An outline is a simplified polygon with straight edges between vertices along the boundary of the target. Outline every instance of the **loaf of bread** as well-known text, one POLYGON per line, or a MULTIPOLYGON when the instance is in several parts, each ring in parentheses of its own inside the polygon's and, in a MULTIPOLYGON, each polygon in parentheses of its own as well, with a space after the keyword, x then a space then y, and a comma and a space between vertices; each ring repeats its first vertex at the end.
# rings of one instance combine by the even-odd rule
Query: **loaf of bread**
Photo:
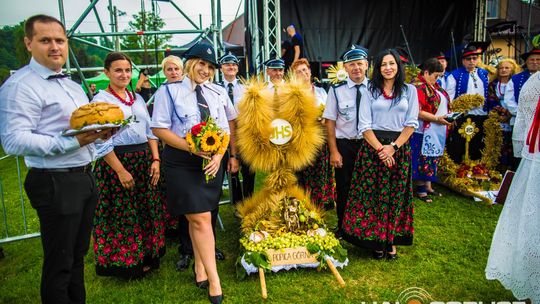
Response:
POLYGON ((80 107, 72 113, 70 121, 70 127, 73 129, 78 130, 88 125, 97 124, 117 123, 123 120, 124 116, 123 112, 119 106, 112 104, 104 102, 96 102, 92 103, 86 104, 80 107))

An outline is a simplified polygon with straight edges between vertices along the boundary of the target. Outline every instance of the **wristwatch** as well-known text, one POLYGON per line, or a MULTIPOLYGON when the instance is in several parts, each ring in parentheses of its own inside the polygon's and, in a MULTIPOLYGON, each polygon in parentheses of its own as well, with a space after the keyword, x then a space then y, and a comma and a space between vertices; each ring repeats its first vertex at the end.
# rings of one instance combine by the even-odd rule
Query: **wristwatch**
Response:
POLYGON ((397 151, 399 150, 399 146, 394 142, 391 142, 390 144, 396 152, 397 151))

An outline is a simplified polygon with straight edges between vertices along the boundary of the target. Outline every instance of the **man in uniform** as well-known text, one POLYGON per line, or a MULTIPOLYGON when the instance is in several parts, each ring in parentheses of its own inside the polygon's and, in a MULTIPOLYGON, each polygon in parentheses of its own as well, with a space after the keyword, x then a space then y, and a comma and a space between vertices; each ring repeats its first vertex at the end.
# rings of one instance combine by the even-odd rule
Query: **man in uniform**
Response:
POLYGON ((346 51, 342 56, 344 67, 348 75, 348 80, 331 87, 327 97, 326 106, 323 116, 326 121, 326 125, 328 137, 327 139, 330 153, 330 165, 335 168, 336 186, 337 194, 336 209, 338 220, 336 235, 340 237, 344 210, 347 200, 356 157, 360 146, 360 141, 362 137, 358 130, 358 113, 361 96, 366 89, 369 81, 365 74, 368 69, 368 50, 358 45, 353 45, 350 50, 346 51))
POLYGON ((95 155, 94 141, 99 138, 106 140, 111 136, 112 131, 91 131, 72 136, 61 136, 62 131, 70 128, 71 113, 81 106, 88 103, 88 99, 80 85, 72 81, 60 72, 68 56, 68 41, 63 24, 56 18, 44 15, 36 15, 26 20, 24 42, 32 57, 29 64, 20 69, 6 81, 0 89, 0 136, 4 150, 7 154, 22 155, 29 170, 25 182, 25 189, 32 206, 38 213, 44 259, 41 280, 41 303, 85 303, 86 296, 84 284, 84 257, 88 250, 93 217, 98 195, 91 165, 95 155))
MULTIPOLYGON (((225 55, 220 59, 221 71, 224 77, 223 86, 227 91, 230 99, 238 111, 238 105, 244 93, 244 87, 240 82, 237 76, 239 68, 238 65, 239 61, 237 57, 230 53, 225 55)), ((240 181, 239 172, 231 173, 230 177, 231 203, 235 204, 251 196, 254 190, 255 178, 255 173, 251 171, 248 165, 240 161, 242 178, 242 184, 240 181)), ((239 156, 230 154, 229 157, 233 158, 237 158, 240 160, 239 156)))
POLYGON ((283 60, 279 58, 274 58, 276 59, 271 59, 267 60, 264 64, 266 67, 266 73, 269 77, 270 81, 268 85, 268 89, 274 91, 274 87, 283 83, 284 81, 284 74, 285 64, 284 60, 283 60))

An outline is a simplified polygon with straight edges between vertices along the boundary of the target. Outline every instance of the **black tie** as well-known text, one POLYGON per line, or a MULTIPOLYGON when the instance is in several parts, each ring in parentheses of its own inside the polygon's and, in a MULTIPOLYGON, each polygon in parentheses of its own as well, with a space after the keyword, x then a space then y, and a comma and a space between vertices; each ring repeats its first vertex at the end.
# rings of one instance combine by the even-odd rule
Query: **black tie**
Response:
POLYGON ((228 86, 228 95, 232 103, 234 104, 233 85, 234 86, 232 83, 229 83, 228 86))
POLYGON ((200 85, 196 85, 195 91, 196 91, 197 104, 201 115, 201 120, 205 122, 210 115, 210 113, 209 108, 207 102, 204 97, 202 93, 202 89, 200 85))
POLYGON ((356 84, 355 86, 357 91, 356 94, 356 119, 357 121, 356 128, 358 131, 358 122, 359 108, 361 97, 361 93, 360 89, 362 85, 363 84, 356 84))
POLYGON ((56 79, 65 78, 69 76, 68 74, 64 74, 60 73, 61 74, 57 74, 49 75, 47 78, 47 80, 52 79, 56 79))

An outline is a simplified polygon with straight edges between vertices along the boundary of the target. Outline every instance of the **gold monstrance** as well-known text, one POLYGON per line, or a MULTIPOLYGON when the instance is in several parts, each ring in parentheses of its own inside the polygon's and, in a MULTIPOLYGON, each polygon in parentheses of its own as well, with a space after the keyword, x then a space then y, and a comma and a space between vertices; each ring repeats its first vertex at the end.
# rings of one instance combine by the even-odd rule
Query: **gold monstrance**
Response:
POLYGON ((474 136, 479 130, 476 126, 474 122, 472 122, 470 118, 466 118, 468 119, 463 123, 458 131, 461 136, 466 139, 465 148, 464 162, 468 162, 470 160, 469 157, 469 143, 474 136))

